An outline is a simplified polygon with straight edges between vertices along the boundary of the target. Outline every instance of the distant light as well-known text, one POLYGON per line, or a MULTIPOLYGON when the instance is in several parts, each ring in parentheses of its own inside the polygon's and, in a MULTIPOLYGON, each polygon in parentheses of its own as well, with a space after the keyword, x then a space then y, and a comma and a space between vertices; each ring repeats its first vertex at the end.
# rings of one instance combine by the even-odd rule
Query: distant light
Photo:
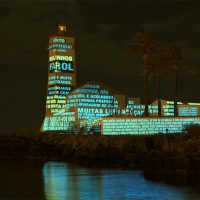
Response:
MULTIPOLYGON (((166 101, 168 105, 169 104, 174 104, 174 101, 166 101)), ((177 104, 184 104, 181 102, 177 102, 177 104)))
POLYGON ((196 106, 200 105, 200 103, 187 103, 190 105, 196 105, 196 106))
POLYGON ((66 31, 66 26, 60 25, 59 26, 60 31, 66 31))

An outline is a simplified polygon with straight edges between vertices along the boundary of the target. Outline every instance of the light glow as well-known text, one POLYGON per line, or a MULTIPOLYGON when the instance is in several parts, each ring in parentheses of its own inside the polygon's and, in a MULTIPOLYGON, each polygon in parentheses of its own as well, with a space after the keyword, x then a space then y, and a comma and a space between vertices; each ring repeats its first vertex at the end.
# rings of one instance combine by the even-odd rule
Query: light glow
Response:
POLYGON ((134 117, 130 118, 131 117, 127 118, 123 117, 125 118, 103 118, 102 121, 102 134, 107 135, 117 135, 138 134, 154 134, 163 133, 161 134, 168 133, 182 133, 184 127, 189 124, 193 123, 198 124, 200 124, 200 117, 164 117, 160 118, 158 117, 138 118, 134 117))

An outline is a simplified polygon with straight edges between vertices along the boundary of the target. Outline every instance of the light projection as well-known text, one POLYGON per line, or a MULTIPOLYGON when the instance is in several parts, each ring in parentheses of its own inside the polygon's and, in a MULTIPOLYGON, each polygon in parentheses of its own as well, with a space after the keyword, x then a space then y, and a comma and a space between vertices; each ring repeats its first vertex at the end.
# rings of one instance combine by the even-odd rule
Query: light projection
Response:
MULTIPOLYGON (((200 104, 198 103, 191 103, 183 104, 182 102, 178 102, 178 110, 179 116, 200 116, 200 104)), ((136 104, 132 101, 128 101, 127 108, 128 109, 127 116, 143 116, 144 112, 144 105, 140 104, 136 104)), ((161 112, 162 116, 174 116, 174 102, 172 101, 161 100, 161 112)), ((150 105, 149 106, 149 116, 158 116, 158 111, 157 100, 150 105)))
MULTIPOLYGON (((86 134, 92 129, 94 129, 100 133, 100 123, 102 118, 109 117, 117 117, 115 118, 124 117, 142 117, 144 113, 144 105, 138 104, 134 101, 130 100, 125 108, 123 107, 125 99, 123 99, 124 95, 118 93, 114 90, 108 87, 101 83, 95 82, 89 82, 84 85, 74 90, 68 94, 62 99, 56 100, 48 100, 52 102, 52 103, 57 102, 57 104, 52 104, 50 108, 51 108, 53 113, 54 113, 52 117, 45 117, 45 127, 48 127, 48 130, 72 131, 77 133, 84 130, 86 134), (118 97, 121 96, 121 98, 118 97)), ((173 104, 163 100, 162 110, 162 114, 164 118, 173 114, 173 104)), ((153 104, 149 106, 149 110, 150 116, 157 116, 158 110, 158 106, 153 104)), ((64 93, 69 89, 65 87, 63 88, 58 85, 56 89, 60 91, 61 93, 57 93, 57 97, 55 94, 51 94, 56 98, 59 97, 62 92, 64 93)), ((161 124, 163 128, 163 130, 159 129, 160 133, 161 132, 166 129, 169 131, 173 131, 173 128, 169 130, 166 126, 166 124, 162 122, 161 124)), ((194 116, 198 114, 194 112, 197 107, 188 105, 193 112, 194 116)), ((186 108, 183 104, 179 104, 183 110, 186 108)), ((149 130, 157 131, 157 128, 153 129, 149 126, 149 130)), ((160 128, 160 123, 155 126, 160 128)), ((187 112, 185 116, 192 114, 187 112)), ((51 89, 50 88, 50 92, 55 90, 51 89)))
MULTIPOLYGON (((66 31, 66 27, 63 25, 58 25, 58 34, 49 37, 49 42, 48 75, 48 79, 46 103, 46 107, 45 118, 40 131, 73 131, 77 132, 81 129, 85 129, 86 132, 92 129, 100 131, 100 123, 103 117, 124 117, 126 121, 126 117, 140 117, 144 116, 145 106, 140 103, 140 98, 132 97, 127 97, 123 94, 99 82, 89 82, 78 88, 76 88, 76 75, 75 52, 75 37, 67 36, 66 31)), ((200 103, 191 103, 183 104, 182 102, 178 102, 178 110, 179 116, 200 116, 200 103)), ((172 101, 161 100, 161 115, 164 117, 174 116, 174 102, 172 101)), ((149 116, 154 117, 158 116, 158 104, 156 99, 152 104, 149 105, 149 116)), ((162 120, 161 126, 166 128, 166 125, 162 120)), ((151 134, 151 129, 157 132, 157 129, 148 128, 151 134)), ((159 122, 154 126, 160 127, 159 122)), ((144 124, 144 128, 148 125, 144 124)), ((140 129, 144 132, 143 128, 140 129)), ((173 131, 173 128, 169 129, 173 131)), ((164 131, 159 129, 159 131, 164 131)))
POLYGON ((49 57, 48 80, 47 92, 46 105, 46 110, 45 117, 41 131, 56 130, 65 130, 69 126, 69 122, 74 120, 68 120, 68 117, 58 117, 56 113, 59 113, 61 109, 65 108, 66 104, 66 95, 76 88, 76 78, 75 55, 75 51, 74 47, 75 45, 75 41, 74 37, 67 36, 66 31, 66 27, 62 25, 62 26, 58 25, 58 34, 53 36, 49 37, 49 57))
POLYGON ((189 103, 185 105, 180 105, 178 108, 178 112, 179 116, 200 116, 200 105, 197 103, 189 103))
POLYGON ((71 130, 73 129, 73 127, 75 120, 74 112, 66 112, 65 115, 62 115, 61 112, 59 114, 51 117, 45 117, 44 124, 44 130, 53 131, 60 131, 58 130, 62 131, 71 130))
POLYGON ((101 128, 101 133, 105 135, 117 135, 138 134, 148 134, 169 133, 181 133, 186 125, 193 123, 196 124, 200 124, 200 117, 152 117, 144 118, 140 117, 140 118, 135 117, 129 118, 123 117, 125 118, 103 118, 101 123, 102 129, 101 128))
POLYGON ((115 94, 121 95, 120 94, 108 87, 103 84, 95 82, 90 82, 78 88, 67 95, 66 101, 66 109, 71 110, 69 109, 74 109, 77 126, 81 127, 85 127, 87 129, 93 128, 95 125, 95 129, 98 125, 100 129, 100 120, 102 117, 109 116, 113 116, 114 114, 120 106, 121 102, 115 97, 115 94))

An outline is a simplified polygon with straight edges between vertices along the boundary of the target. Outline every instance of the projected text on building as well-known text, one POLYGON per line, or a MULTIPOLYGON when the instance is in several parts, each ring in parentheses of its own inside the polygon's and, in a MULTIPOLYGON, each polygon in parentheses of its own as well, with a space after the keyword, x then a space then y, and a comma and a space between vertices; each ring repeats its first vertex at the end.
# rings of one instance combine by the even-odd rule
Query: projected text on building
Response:
MULTIPOLYGON (((76 72, 75 61, 75 51, 74 47, 75 45, 75 41, 74 37, 67 36, 66 31, 66 26, 59 26, 58 35, 50 36, 49 41, 49 53, 48 82, 47 93, 46 106, 46 110, 45 119, 43 125, 43 130, 53 130, 53 125, 55 130, 62 126, 67 128, 66 123, 68 124, 72 120, 66 121, 69 118, 64 117, 58 118, 55 113, 59 113, 60 109, 65 108, 66 102, 66 95, 72 91, 76 86, 76 75, 75 70, 76 72)), ((63 130, 63 128, 60 129, 63 130)))
POLYGON ((154 117, 144 118, 140 117, 140 118, 135 117, 129 118, 123 117, 125 118, 103 118, 102 121, 102 134, 106 135, 110 135, 131 134, 147 134, 168 133, 181 133, 186 125, 193 123, 198 124, 200 124, 200 117, 154 117))

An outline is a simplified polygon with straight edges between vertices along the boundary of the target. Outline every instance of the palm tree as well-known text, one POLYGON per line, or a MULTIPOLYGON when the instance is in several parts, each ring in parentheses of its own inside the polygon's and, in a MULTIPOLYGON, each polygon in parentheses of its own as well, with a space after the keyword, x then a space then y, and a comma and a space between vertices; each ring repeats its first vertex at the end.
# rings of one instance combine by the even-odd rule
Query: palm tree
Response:
POLYGON ((158 52, 159 43, 154 39, 150 33, 146 32, 141 32, 135 34, 131 43, 128 50, 129 54, 129 56, 134 58, 135 59, 141 59, 142 57, 143 63, 144 82, 144 91, 145 109, 145 116, 148 116, 148 84, 149 74, 150 70, 148 65, 148 61, 152 55, 153 55, 158 52))
POLYGON ((190 65, 187 62, 191 60, 191 56, 188 54, 187 54, 180 48, 176 45, 170 45, 172 46, 168 46, 166 52, 165 57, 169 64, 169 68, 171 72, 172 71, 174 82, 174 116, 178 116, 178 110, 177 106, 178 96, 178 72, 179 70, 184 68, 188 70, 190 72, 192 72, 190 65))
POLYGON ((161 51, 155 55, 149 60, 148 64, 150 67, 150 74, 155 77, 156 81, 157 98, 158 104, 158 116, 161 117, 161 109, 162 111, 161 104, 161 79, 165 71, 166 73, 167 69, 167 64, 163 56, 164 55, 162 49, 160 49, 161 51))

